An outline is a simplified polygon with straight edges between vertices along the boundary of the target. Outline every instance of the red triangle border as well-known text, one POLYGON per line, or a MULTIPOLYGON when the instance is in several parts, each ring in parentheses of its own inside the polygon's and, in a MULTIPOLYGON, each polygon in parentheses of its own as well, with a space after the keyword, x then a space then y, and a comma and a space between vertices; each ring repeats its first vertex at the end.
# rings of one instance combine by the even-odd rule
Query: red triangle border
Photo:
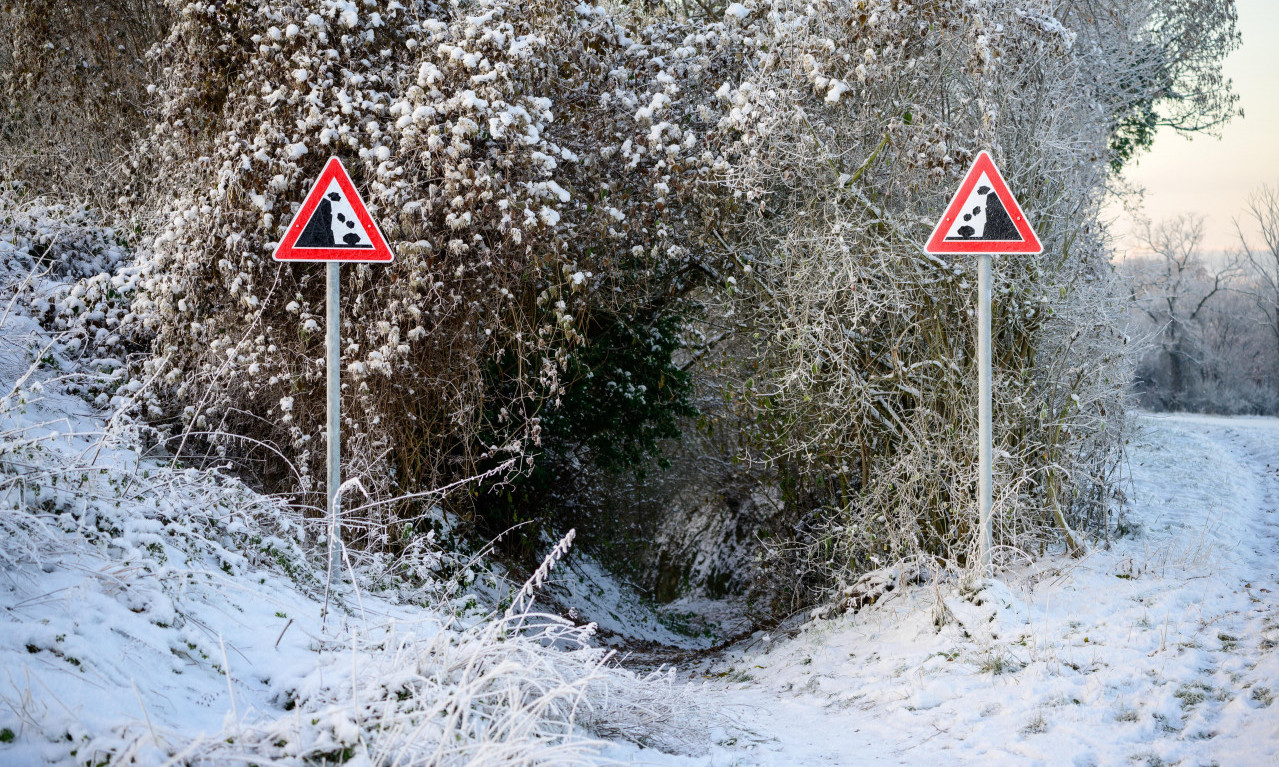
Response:
POLYGON ((331 156, 273 253, 273 259, 277 261, 326 262, 336 261, 351 262, 389 263, 395 259, 380 229, 373 220, 340 160, 331 156), (296 244, 329 185, 334 179, 345 195, 362 227, 369 236, 373 248, 298 248, 296 244))
POLYGON ((936 255, 961 254, 1038 254, 1043 252, 1042 244, 1022 211, 988 152, 983 150, 978 155, 926 244, 925 252, 936 255), (994 192, 998 195, 1023 241, 994 241, 980 240, 946 241, 945 236, 951 225, 961 213, 969 195, 980 179, 983 172, 988 176, 994 192))

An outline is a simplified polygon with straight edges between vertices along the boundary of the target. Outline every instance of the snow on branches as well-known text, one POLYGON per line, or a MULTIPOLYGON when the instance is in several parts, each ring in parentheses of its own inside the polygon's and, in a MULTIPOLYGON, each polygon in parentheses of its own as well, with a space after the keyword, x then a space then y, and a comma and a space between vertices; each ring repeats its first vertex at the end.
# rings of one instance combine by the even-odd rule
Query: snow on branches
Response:
POLYGON ((660 37, 643 38, 601 9, 559 2, 368 3, 276 0, 268 2, 172 2, 176 24, 157 53, 165 74, 158 93, 162 119, 138 158, 139 204, 158 218, 134 310, 167 370, 173 407, 183 406, 184 429, 251 434, 289 445, 306 469, 302 489, 315 486, 322 397, 313 396, 323 381, 321 269, 272 263, 269 256, 310 180, 330 154, 342 156, 397 253, 394 265, 344 269, 343 350, 349 454, 377 486, 429 486, 515 455, 524 469, 541 439, 541 412, 556 405, 567 383, 559 379, 572 350, 589 342, 590 320, 598 312, 626 313, 660 298, 687 268, 676 231, 682 229, 714 162, 701 148, 702 120, 682 101, 689 53, 660 37))
POLYGON ((729 308, 750 328, 723 351, 739 368, 731 384, 741 411, 753 424, 751 452, 790 475, 794 524, 801 554, 824 584, 918 553, 964 564, 976 524, 976 372, 973 366, 974 269, 962 256, 949 261, 921 253, 922 244, 977 150, 992 150, 1046 245, 1043 256, 998 258, 995 302, 996 536, 1007 552, 1044 545, 1060 527, 1074 548, 1071 526, 1102 531, 1116 485, 1124 425, 1125 388, 1130 371, 1100 211, 1115 115, 1110 86, 1125 76, 1128 58, 1101 54, 1146 23, 1145 4, 1113 3, 1117 12, 1102 24, 1074 5, 1019 1, 907 3, 894 0, 830 0, 808 4, 762 3, 746 22, 759 51, 757 66, 716 94, 730 109, 725 119, 741 136, 728 171, 735 193, 752 203, 727 240, 751 274, 740 282, 729 308))

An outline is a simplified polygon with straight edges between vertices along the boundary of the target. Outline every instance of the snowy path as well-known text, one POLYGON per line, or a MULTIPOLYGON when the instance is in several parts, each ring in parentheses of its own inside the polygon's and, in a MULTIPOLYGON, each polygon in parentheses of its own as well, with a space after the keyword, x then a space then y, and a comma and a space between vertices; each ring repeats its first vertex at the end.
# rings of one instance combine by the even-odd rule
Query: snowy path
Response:
POLYGON ((717 733, 710 755, 691 760, 617 748, 612 755, 628 761, 711 765, 998 764, 1035 765, 1279 765, 1279 638, 1279 420, 1176 416, 1143 416, 1143 429, 1132 446, 1133 496, 1128 520, 1140 528, 1079 561, 1060 558, 1005 574, 975 594, 923 586, 854 615, 813 623, 793 639, 762 641, 698 671, 708 687, 708 701, 726 710, 733 723, 717 733), (933 618, 944 611, 948 619, 939 631, 933 618))

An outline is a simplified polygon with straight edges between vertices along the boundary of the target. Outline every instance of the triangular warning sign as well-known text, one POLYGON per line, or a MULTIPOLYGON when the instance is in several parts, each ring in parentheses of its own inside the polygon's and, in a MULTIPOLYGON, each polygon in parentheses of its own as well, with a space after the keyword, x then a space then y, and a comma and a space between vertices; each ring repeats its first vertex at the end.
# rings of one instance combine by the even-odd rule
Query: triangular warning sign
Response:
POLYGON ((327 163, 288 228, 272 257, 278 261, 317 261, 392 262, 393 254, 338 158, 332 156, 327 163))
POLYGON ((977 157, 925 246, 925 251, 931 254, 990 254, 994 253, 1037 254, 1042 252, 1042 245, 988 153, 982 150, 977 157))

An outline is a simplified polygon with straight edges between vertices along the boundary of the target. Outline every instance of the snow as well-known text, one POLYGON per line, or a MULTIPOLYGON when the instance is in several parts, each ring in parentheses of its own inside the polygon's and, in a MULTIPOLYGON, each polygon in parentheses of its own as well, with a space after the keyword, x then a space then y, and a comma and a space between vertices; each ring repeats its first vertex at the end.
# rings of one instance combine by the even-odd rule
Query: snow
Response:
MULTIPOLYGON (((685 665, 709 723, 698 728, 710 741, 661 750, 610 740, 599 756, 621 761, 679 765, 906 764, 1274 764, 1279 758, 1279 727, 1271 701, 1279 684, 1279 571, 1274 563, 1279 544, 1279 420, 1146 415, 1141 437, 1132 447, 1133 492, 1121 536, 1080 559, 1052 556, 971 585, 941 579, 894 590, 870 607, 826 620, 787 624, 685 665)), ((7 525, 5 574, 0 584, 0 666, 8 673, 0 695, 0 725, 17 735, 3 750, 5 763, 32 764, 133 747, 141 763, 160 763, 179 744, 211 744, 240 728, 258 727, 288 743, 280 758, 358 743, 360 729, 348 703, 320 709, 319 725, 284 729, 292 701, 328 700, 354 678, 398 679, 423 658, 411 649, 430 645, 438 655, 450 618, 389 595, 338 590, 330 617, 321 619, 322 592, 313 574, 292 578, 268 565, 319 534, 227 476, 166 468, 99 440, 103 425, 89 406, 46 385, 21 410, 6 406, 0 432, 32 434, 26 455, 53 476, 82 466, 89 486, 25 488, 53 508, 80 498, 84 508, 40 517, 28 527, 7 525), (144 471, 133 493, 115 493, 114 484, 144 471), (351 651, 350 638, 395 652, 351 651)), ((638 642, 696 651, 710 647, 724 631, 675 629, 671 617, 711 613, 714 604, 693 602, 651 610, 586 554, 576 553, 547 581, 548 596, 600 625, 600 641, 632 647, 638 642)), ((35 322, 16 314, 7 318, 0 367, 6 392, 25 374, 22 354, 42 337, 35 322)))
POLYGON ((848 90, 848 85, 837 79, 832 79, 829 84, 829 88, 824 100, 828 103, 835 104, 839 101, 843 93, 848 90))
MULTIPOLYGON (((219 657, 221 640, 231 649, 233 679, 237 682, 239 704, 246 712, 269 707, 272 680, 289 679, 296 664, 290 662, 320 630, 297 591, 278 577, 265 578, 251 586, 236 579, 247 558, 230 545, 228 532, 214 534, 213 516, 229 512, 236 491, 209 494, 221 482, 182 471, 169 473, 148 492, 137 486, 137 505, 124 515, 85 503, 77 517, 81 533, 105 542, 101 547, 75 546, 64 532, 71 519, 50 513, 26 529, 12 507, 34 483, 48 507, 56 509, 88 486, 100 492, 140 465, 135 456, 99 444, 100 426, 89 407, 71 397, 47 393, 18 410, 5 408, 0 427, 6 434, 36 423, 46 424, 40 444, 23 448, 7 442, 6 458, 20 455, 46 469, 25 483, 4 482, 3 500, 9 505, 0 598, 5 618, 0 624, 0 664, 8 673, 9 686, 0 693, 0 723, 22 735, 4 757, 17 765, 65 755, 68 747, 53 741, 50 732, 65 733, 73 744, 95 743, 117 730, 121 738, 143 711, 161 731, 217 732, 228 710, 228 685, 212 667, 227 662, 219 657), (207 518, 175 516, 171 511, 177 500, 209 502, 207 518), (286 623, 274 613, 296 612, 302 623, 275 650, 272 637, 286 623), (193 538, 209 534, 203 556, 174 547, 174 536, 193 538), (36 722, 47 737, 30 737, 37 729, 23 722, 36 722)), ((5 325, 3 389, 15 386, 13 349, 40 335, 34 324, 11 316, 5 325)))
POLYGON ((690 620, 694 615, 705 615, 711 605, 678 602, 658 608, 642 598, 637 589, 613 576, 591 555, 578 551, 566 559, 566 566, 547 582, 547 594, 576 621, 593 623, 598 627, 597 639, 599 643, 626 651, 639 647, 655 647, 699 650, 708 648, 723 637, 714 622, 690 620))
MULTIPOLYGON (((1133 490, 1123 536, 1094 547, 1085 558, 1049 557, 969 588, 942 582, 895 592, 860 612, 789 628, 794 637, 762 635, 694 669, 695 675, 712 683, 704 702, 727 713, 707 758, 645 757, 661 763, 711 765, 928 764, 1049 765, 1174 764, 1271 765, 1279 763, 1279 712, 1271 703, 1279 682, 1279 435, 1279 419, 1144 415, 1142 435, 1131 447, 1133 490)), ((608 753, 624 760, 636 757, 633 748, 617 746, 608 753)))
MULTIPOLYGON (((225 469, 182 467, 138 451, 137 427, 68 392, 69 381, 118 383, 119 355, 101 351, 111 337, 62 339, 36 320, 51 303, 58 312, 86 309, 86 275, 126 280, 118 252, 82 264, 68 254, 63 277, 32 279, 18 270, 30 247, 22 234, 0 234, 4 313, 0 318, 0 728, 3 764, 123 763, 162 764, 181 752, 209 760, 294 764, 348 751, 354 763, 402 755, 441 762, 435 744, 458 742, 460 757, 532 764, 552 753, 564 763, 620 762, 708 767, 723 765, 965 764, 1018 765, 1202 764, 1279 764, 1279 498, 1279 419, 1144 415, 1130 448, 1131 494, 1119 526, 1081 559, 1058 555, 1021 559, 984 582, 898 565, 867 577, 884 588, 875 604, 826 618, 801 615, 741 639, 746 622, 741 605, 692 598, 662 606, 649 605, 590 556, 576 550, 532 579, 527 598, 565 611, 570 623, 547 619, 541 641, 526 640, 487 608, 512 594, 495 567, 477 581, 437 577, 447 552, 426 536, 398 563, 354 557, 344 581, 324 592, 323 522, 249 488, 225 469), (679 664, 679 675, 643 679, 610 666, 606 647, 621 648, 637 665, 679 664), (412 570, 417 585, 385 573, 412 570), (373 738, 375 714, 391 724, 373 738), (458 706, 481 713, 457 722, 458 706)), ((114 391, 117 402, 134 394, 127 386, 114 391)))
POLYGON ((350 551, 344 578, 325 589, 323 521, 279 498, 258 494, 220 467, 186 468, 138 452, 135 426, 66 392, 67 382, 110 375, 89 370, 29 314, 29 307, 62 290, 58 283, 22 274, 31 267, 26 240, 7 236, 0 281, 7 309, 0 322, 0 576, 0 764, 312 763, 335 756, 357 763, 483 763, 486 754, 505 763, 587 763, 600 748, 592 733, 673 746, 689 742, 700 720, 668 673, 643 678, 614 666, 609 651, 585 646, 591 629, 527 611, 490 612, 478 595, 491 591, 472 566, 423 536, 397 559, 350 551))

